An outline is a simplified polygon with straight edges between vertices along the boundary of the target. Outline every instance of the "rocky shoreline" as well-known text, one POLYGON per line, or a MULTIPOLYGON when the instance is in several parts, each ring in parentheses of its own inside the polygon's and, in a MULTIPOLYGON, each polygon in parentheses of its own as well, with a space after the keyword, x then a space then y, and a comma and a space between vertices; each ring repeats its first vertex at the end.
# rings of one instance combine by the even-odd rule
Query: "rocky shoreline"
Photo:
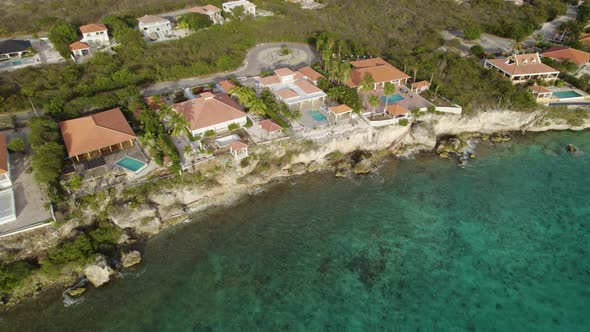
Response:
POLYGON ((28 259, 42 256, 46 250, 79 233, 78 226, 92 224, 100 214, 106 213, 109 220, 124 232, 119 241, 118 261, 110 262, 104 257, 98 257, 95 262, 81 269, 69 271, 54 279, 37 277, 0 302, 0 310, 6 310, 24 300, 32 298, 52 288, 68 288, 67 295, 73 297, 81 295, 88 286, 86 281, 80 282, 81 277, 97 288, 108 282, 117 269, 125 269, 141 262, 141 244, 165 229, 188 219, 190 215, 202 212, 213 207, 228 207, 275 180, 320 171, 330 171, 338 177, 369 173, 386 158, 422 152, 434 152, 442 158, 456 158, 461 166, 462 160, 476 157, 469 143, 473 139, 498 143, 509 141, 511 136, 529 131, 570 130, 581 130, 590 128, 590 120, 586 119, 580 126, 571 126, 565 121, 543 119, 542 111, 527 113, 507 111, 487 111, 471 117, 456 115, 427 114, 420 116, 412 126, 393 126, 378 128, 369 127, 313 141, 297 141, 293 140, 253 147, 249 164, 237 165, 232 159, 223 157, 201 165, 190 174, 199 180, 186 181, 172 185, 153 186, 141 192, 141 197, 125 197, 125 188, 115 188, 112 193, 96 203, 94 209, 86 208, 80 216, 60 225, 0 239, 0 250, 11 252, 16 259, 28 259))

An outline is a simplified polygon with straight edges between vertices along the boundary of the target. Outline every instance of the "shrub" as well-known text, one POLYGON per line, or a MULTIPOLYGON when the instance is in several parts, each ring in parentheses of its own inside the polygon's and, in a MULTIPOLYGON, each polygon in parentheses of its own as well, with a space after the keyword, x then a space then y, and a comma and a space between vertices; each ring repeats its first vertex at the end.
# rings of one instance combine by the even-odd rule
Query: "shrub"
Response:
POLYGON ((215 131, 213 130, 208 130, 204 133, 204 137, 212 137, 216 135, 215 131))
POLYGON ((484 56, 485 54, 485 49, 480 45, 475 45, 470 48, 470 52, 474 55, 480 57, 480 58, 484 56))
POLYGON ((82 177, 78 174, 76 174, 68 181, 69 187, 76 190, 81 188, 82 184, 82 177))
POLYGON ((247 158, 243 158, 240 162, 240 166, 244 168, 249 166, 250 164, 250 157, 245 157, 247 158))
POLYGON ((212 23, 206 15, 195 13, 186 13, 181 16, 178 21, 179 23, 179 27, 185 29, 190 29, 194 31, 211 26, 212 23))
POLYGON ((23 139, 19 138, 12 138, 8 144, 8 149, 14 152, 24 152, 25 150, 25 142, 23 139))
POLYGON ((11 293, 15 289, 21 286, 31 273, 33 266, 23 261, 16 262, 5 264, 0 264, 0 293, 11 293))
POLYGON ((409 122, 409 120, 407 119, 403 119, 399 120, 398 124, 401 126, 407 126, 409 122))
POLYGON ((481 34, 481 30, 479 26, 472 25, 474 26, 472 26, 467 27, 464 31, 464 38, 467 40, 472 40, 479 39, 481 34))
POLYGON ((234 131, 239 129, 240 127, 241 126, 237 123, 232 123, 227 127, 229 131, 234 131))
POLYGON ((253 126, 253 123, 250 118, 247 118, 247 121, 245 125, 244 126, 245 128, 249 128, 253 126))

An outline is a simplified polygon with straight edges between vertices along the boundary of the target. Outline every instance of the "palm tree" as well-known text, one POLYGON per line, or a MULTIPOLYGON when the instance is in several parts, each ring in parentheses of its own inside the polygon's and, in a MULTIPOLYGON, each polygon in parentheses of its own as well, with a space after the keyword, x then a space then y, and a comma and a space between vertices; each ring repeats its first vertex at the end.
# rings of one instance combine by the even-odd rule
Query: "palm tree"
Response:
POLYGON ((375 81, 371 74, 367 73, 366 73, 361 82, 360 86, 362 91, 366 91, 364 92, 370 91, 374 89, 375 81))
POLYGON ((368 101, 369 101, 369 105, 373 108, 373 112, 374 112, 376 107, 379 105, 380 101, 378 97, 374 95, 370 95, 368 101))
POLYGON ((250 101, 250 105, 249 110, 250 113, 256 115, 262 115, 266 114, 267 110, 267 107, 261 99, 255 98, 254 99, 250 101))
POLYGON ((233 88, 229 91, 230 95, 231 95, 237 98, 240 103, 241 104, 246 107, 251 107, 252 102, 256 99, 256 94, 254 90, 250 88, 241 86, 233 88))
POLYGON ((342 61, 341 63, 340 61, 339 71, 339 75, 340 83, 346 83, 349 74, 351 69, 350 64, 350 63, 346 61, 342 61))
POLYGON ((394 84, 390 82, 386 82, 384 85, 384 93, 386 97, 386 102, 385 109, 386 111, 388 104, 390 94, 391 96, 395 91, 395 86, 394 84))
POLYGON ((168 122, 169 128, 169 135, 173 137, 178 137, 188 128, 190 124, 189 123, 184 116, 181 115, 175 112, 172 112, 168 122))

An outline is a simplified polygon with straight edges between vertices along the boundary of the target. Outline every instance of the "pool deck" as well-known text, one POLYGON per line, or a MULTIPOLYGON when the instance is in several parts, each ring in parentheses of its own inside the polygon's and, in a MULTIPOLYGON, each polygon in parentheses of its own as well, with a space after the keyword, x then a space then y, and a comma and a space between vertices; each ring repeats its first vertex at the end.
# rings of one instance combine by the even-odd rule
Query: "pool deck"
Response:
MULTIPOLYGON (((326 126, 329 124, 328 120, 322 121, 321 122, 314 119, 312 115, 308 111, 304 111, 303 110, 301 119, 299 121, 305 128, 310 129, 318 128, 326 126)), ((317 108, 319 109, 316 110, 323 114, 327 119, 329 117, 328 116, 325 110, 317 108)))
POLYGON ((546 99, 542 99, 538 100, 539 103, 543 103, 545 104, 549 103, 553 105, 558 105, 562 103, 565 104, 573 102, 581 102, 585 101, 590 100, 590 95, 583 91, 577 88, 573 87, 550 87, 549 89, 554 93, 556 92, 573 91, 579 94, 581 97, 564 98, 560 98, 556 96, 552 96, 552 98, 546 99))
MULTIPOLYGON (((393 93, 399 95, 405 99, 395 102, 395 104, 399 104, 410 111, 417 108, 425 108, 434 105, 418 94, 402 86, 403 87, 396 87, 396 91, 393 93)), ((374 95, 380 97, 384 96, 383 89, 379 89, 366 93, 363 99, 365 109, 369 110, 373 109, 368 102, 369 96, 374 95)), ((387 105, 380 99, 380 105, 376 107, 374 113, 382 113, 387 105)))

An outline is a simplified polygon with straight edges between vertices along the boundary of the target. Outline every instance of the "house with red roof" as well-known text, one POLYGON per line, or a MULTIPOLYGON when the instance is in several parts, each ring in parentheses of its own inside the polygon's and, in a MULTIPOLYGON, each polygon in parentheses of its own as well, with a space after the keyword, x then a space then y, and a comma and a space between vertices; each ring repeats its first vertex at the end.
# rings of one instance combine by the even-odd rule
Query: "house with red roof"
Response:
POLYGON ((537 101, 551 99, 552 95, 553 94, 551 90, 546 87, 535 84, 530 88, 537 101))
POLYGON ((575 64, 579 66, 586 64, 590 59, 590 53, 575 49, 566 47, 554 46, 542 52, 541 55, 543 57, 549 58, 559 62, 568 61, 575 64))
POLYGON ((385 83, 389 82, 397 86, 404 85, 410 77, 402 71, 398 69, 381 58, 368 59, 355 61, 351 61, 350 63, 352 67, 347 78, 346 85, 350 87, 360 89, 363 79, 367 76, 371 76, 374 81, 374 90, 384 87, 385 83))
POLYGON ((208 131, 220 132, 228 130, 228 126, 232 124, 237 124, 243 127, 247 122, 247 115, 235 101, 225 93, 214 94, 210 92, 198 94, 197 98, 174 104, 172 109, 180 114, 186 119, 189 124, 188 129, 193 136, 198 136, 203 134, 208 131))
POLYGON ((301 72, 295 72, 288 68, 281 68, 274 71, 275 75, 261 78, 258 81, 257 86, 260 88, 267 88, 274 94, 277 99, 288 105, 290 109, 294 109, 302 111, 307 110, 316 109, 323 105, 327 94, 316 86, 309 80, 305 78, 301 72))
POLYGON ((108 34, 108 30, 105 24, 96 24, 92 23, 94 24, 83 25, 79 27, 80 32, 81 32, 83 37, 80 41, 91 45, 102 46, 106 46, 110 45, 110 40, 108 34))
POLYGON ((67 151, 68 157, 77 162, 95 159, 107 154, 133 147, 136 138, 135 134, 119 108, 115 108, 110 110, 70 120, 60 122, 59 125, 64 143, 67 151))
POLYGON ((248 157, 248 145, 245 143, 241 141, 232 141, 229 145, 230 150, 230 154, 237 160, 240 160, 244 158, 248 157))
POLYGON ((532 53, 530 54, 516 54, 507 58, 491 59, 486 59, 483 66, 488 69, 495 69, 504 76, 509 78, 514 83, 524 83, 533 80, 542 79, 548 81, 558 80, 560 71, 542 63, 539 53, 532 53))
POLYGON ((90 47, 89 45, 85 43, 80 41, 76 41, 76 42, 70 44, 69 47, 71 54, 75 60, 78 58, 87 56, 91 55, 90 47))

